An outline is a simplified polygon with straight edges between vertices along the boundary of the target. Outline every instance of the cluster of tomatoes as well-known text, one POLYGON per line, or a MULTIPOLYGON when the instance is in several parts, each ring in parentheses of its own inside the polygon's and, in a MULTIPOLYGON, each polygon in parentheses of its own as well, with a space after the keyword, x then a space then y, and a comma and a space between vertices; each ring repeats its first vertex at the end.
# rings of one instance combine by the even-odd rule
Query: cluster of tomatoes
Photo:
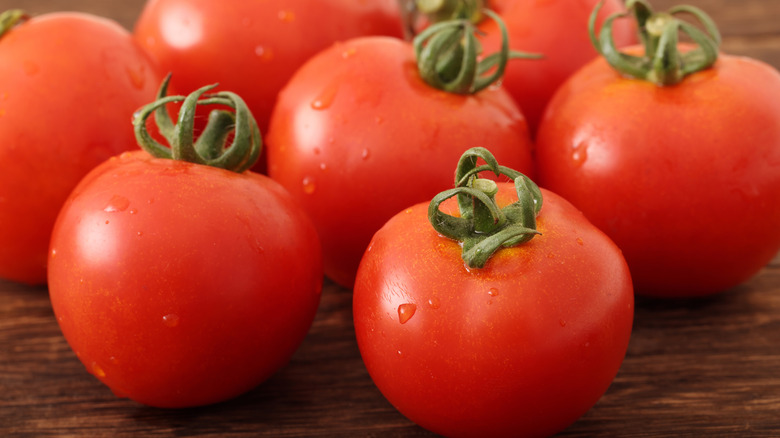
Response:
POLYGON ((0 16, 0 278, 49 287, 53 308, 66 339, 88 370, 118 394, 155 407, 199 406, 232 398, 260 384, 289 360, 310 328, 319 303, 323 276, 354 291, 353 313, 358 345, 371 378, 391 403, 415 423, 446 436, 549 436, 567 427, 597 402, 616 374, 629 344, 635 293, 671 297, 706 295, 729 289, 755 274, 780 250, 780 74, 765 63, 718 53, 719 32, 703 11, 685 6, 657 15, 646 1, 409 0, 286 0, 216 2, 212 0, 148 0, 131 33, 107 19, 80 13, 55 13, 32 17, 14 9, 0 16), (674 16, 680 12, 700 20, 703 30, 674 16), (622 49, 640 41, 647 51, 622 49), (681 30, 693 43, 677 43, 681 30))

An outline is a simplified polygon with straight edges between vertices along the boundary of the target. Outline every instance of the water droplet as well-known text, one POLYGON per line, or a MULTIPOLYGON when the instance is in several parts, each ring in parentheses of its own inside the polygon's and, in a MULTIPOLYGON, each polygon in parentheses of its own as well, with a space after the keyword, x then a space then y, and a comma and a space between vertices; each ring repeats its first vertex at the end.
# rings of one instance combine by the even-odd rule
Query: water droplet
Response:
POLYGON ((122 196, 118 195, 114 195, 108 202, 104 208, 103 211, 111 213, 123 211, 127 209, 130 203, 128 199, 122 196))
POLYGON ((132 208, 127 212, 130 214, 135 214, 137 213, 137 209, 133 208, 132 208))
POLYGON ((584 244, 584 243, 583 239, 578 237, 576 240, 577 244, 579 244, 581 246, 585 245, 584 244))
POLYGON ((137 234, 138 237, 142 237, 143 236, 143 232, 142 231, 138 231, 137 234))
POLYGON ((368 148, 364 148, 361 153, 361 157, 363 160, 367 160, 370 156, 370 151, 368 148))
POLYGON ((57 251, 56 249, 52 249, 51 252, 50 256, 51 258, 55 258, 57 255, 57 251))
POLYGON ((560 321, 559 319, 559 323, 561 327, 565 327, 566 325, 566 320, 565 322, 562 318, 560 321))
POLYGON ((259 45, 254 48, 255 55, 259 57, 263 61, 267 62, 273 60, 274 56, 273 50, 267 47, 259 45))
POLYGON ((401 350, 397 350, 397 354, 400 358, 401 356, 402 358, 403 354, 401 350))
POLYGON ((82 278, 79 279, 79 284, 82 285, 84 284, 85 280, 82 278))
POLYGON ((105 372, 96 362, 92 362, 91 367, 91 373, 100 378, 101 378, 106 376, 105 372))
POLYGON ((431 308, 436 309, 440 308, 440 299, 437 297, 433 297, 428 300, 428 303, 431 308))
POLYGON ((118 360, 115 356, 111 356, 110 358, 109 356, 109 362, 114 365, 116 365, 120 362, 118 360))
POLYGON ((339 88, 338 82, 333 82, 322 90, 311 102, 310 106, 316 110, 322 110, 326 109, 330 107, 334 101, 339 88))
POLYGON ((295 14, 291 11, 290 11, 283 10, 278 12, 278 16, 279 20, 283 21, 288 23, 294 21, 295 17, 295 14))
POLYGON ((353 47, 349 47, 351 48, 348 48, 342 52, 342 57, 345 59, 349 58, 357 53, 357 49, 353 47))
POLYGON ((142 64, 137 70, 126 66, 125 70, 128 77, 132 86, 138 90, 143 90, 145 83, 145 69, 142 64))
POLYGON ((319 164, 319 166, 322 171, 325 171, 327 168, 327 164, 323 162, 319 164))
POLYGON ((416 311, 416 304, 410 303, 405 303, 407 304, 401 304, 398 308, 399 323, 404 324, 410 320, 416 311))
POLYGON ((579 167, 583 165, 583 164, 587 159, 587 154, 588 142, 582 141, 575 145, 572 149, 572 153, 571 157, 575 167, 579 167))
POLYGON ((162 317, 163 322, 167 327, 171 327, 171 328, 175 327, 179 325, 180 319, 178 315, 174 314, 169 314, 162 317))
POLYGON ((313 194, 316 189, 316 185, 314 179, 310 177, 304 177, 302 181, 303 189, 304 193, 309 194, 313 194))
POLYGON ((110 222, 111 221, 107 220, 106 219, 105 224, 109 224, 110 222))
POLYGON ((492 297, 495 297, 499 295, 499 292, 497 288, 491 288, 488 290, 488 294, 492 297))

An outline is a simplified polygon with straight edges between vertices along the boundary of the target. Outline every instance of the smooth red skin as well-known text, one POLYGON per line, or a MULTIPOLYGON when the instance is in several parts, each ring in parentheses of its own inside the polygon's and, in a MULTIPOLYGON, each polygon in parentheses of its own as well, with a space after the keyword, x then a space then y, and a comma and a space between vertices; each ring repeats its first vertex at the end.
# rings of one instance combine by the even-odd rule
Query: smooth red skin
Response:
POLYGON ((721 55, 714 68, 692 75, 675 86, 662 87, 618 75, 602 60, 596 60, 570 79, 554 98, 539 131, 537 146, 539 183, 567 198, 614 240, 623 251, 631 269, 637 293, 669 297, 706 295, 726 290, 748 279, 767 263, 780 248, 780 74, 766 64, 745 58, 721 55))
MULTIPOLYGON (((438 234, 427 221, 427 203, 418 204, 396 215, 375 235, 360 266, 354 290, 353 311, 358 345, 367 369, 380 391, 401 413, 424 428, 449 437, 550 436, 564 429, 592 407, 607 389, 619 369, 628 346, 633 321, 633 294, 628 268, 618 248, 565 199, 543 189, 544 205, 538 218, 539 235, 524 245, 498 250, 482 269, 467 269, 461 257, 461 245, 438 234), (404 324, 399 321, 399 306, 409 303, 416 305, 416 311, 404 324)), ((502 182, 497 198, 500 206, 516 200, 513 186, 502 182)), ((457 206, 453 201, 441 210, 453 213, 457 206)))
POLYGON ((336 45, 319 54, 302 67, 281 92, 266 139, 269 175, 284 185, 311 216, 322 240, 326 275, 343 286, 352 287, 360 259, 374 232, 399 210, 431 198, 437 193, 454 185, 453 167, 466 149, 476 146, 489 147, 499 161, 522 172, 532 172, 531 143, 524 118, 510 96, 500 88, 488 88, 475 95, 463 96, 440 91, 426 84, 419 76, 411 44, 397 39, 384 37, 364 37, 336 45))
POLYGON ((287 362, 311 326, 319 301, 322 282, 321 259, 316 232, 306 216, 280 186, 265 176, 249 172, 241 174, 173 160, 153 159, 141 151, 110 159, 88 175, 68 199, 54 229, 49 262, 49 288, 53 308, 66 339, 86 368, 117 394, 151 406, 171 408, 205 405, 232 398, 258 385, 287 362))
POLYGON ((162 77, 149 59, 133 41, 128 32, 114 22, 87 14, 71 13, 53 13, 32 18, 16 26, 0 37, 0 167, 0 277, 27 284, 43 284, 46 280, 46 260, 50 233, 58 211, 71 190, 88 171, 109 157, 137 147, 130 119, 137 108, 153 100, 162 77))
POLYGON ((219 89, 234 91, 245 100, 260 126, 261 132, 265 133, 273 106, 279 91, 294 73, 307 59, 335 42, 363 35, 388 35, 400 37, 402 29, 397 8, 397 0, 274 0, 252 1, 174 0, 148 0, 134 28, 135 38, 160 64, 165 70, 173 73, 171 84, 179 93, 188 93, 207 84, 220 83, 219 89))
MULTIPOLYGON (((600 0, 490 0, 490 7, 499 13, 506 25, 511 48, 519 51, 544 54, 544 59, 518 59, 509 61, 502 83, 522 109, 532 133, 536 132, 546 106, 558 87, 572 74, 598 55, 590 40, 588 32, 588 21, 591 13, 600 0)), ((637 43, 636 27, 630 19, 619 19, 614 22, 614 40, 619 47, 637 43)), ((482 40, 486 54, 499 50, 501 41, 499 28, 493 20, 485 19, 479 27, 486 34, 482 40)), ((596 26, 597 32, 606 16, 625 10, 622 0, 605 0, 596 26)))

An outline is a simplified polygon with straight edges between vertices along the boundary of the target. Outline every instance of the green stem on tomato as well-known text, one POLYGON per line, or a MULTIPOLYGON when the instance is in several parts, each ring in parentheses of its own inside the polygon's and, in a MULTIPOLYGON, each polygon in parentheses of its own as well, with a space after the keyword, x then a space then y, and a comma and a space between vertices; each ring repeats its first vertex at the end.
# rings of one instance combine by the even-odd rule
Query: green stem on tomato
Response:
POLYGON ((474 94, 501 80, 509 59, 522 58, 540 58, 540 55, 509 50, 508 34, 505 25, 499 16, 490 10, 483 10, 484 14, 497 22, 501 32, 502 42, 500 51, 492 54, 480 60, 481 47, 476 35, 476 26, 467 19, 457 19, 440 22, 432 25, 414 38, 413 44, 421 77, 430 85, 438 89, 457 94, 474 94))
POLYGON ((654 12, 646 0, 628 0, 626 4, 627 12, 613 14, 606 19, 597 37, 595 30, 596 18, 603 4, 603 0, 594 8, 589 21, 589 30, 591 41, 598 52, 602 54, 607 62, 620 73, 630 77, 646 80, 664 86, 679 83, 686 76, 711 67, 717 59, 721 37, 716 25, 710 17, 700 9, 689 5, 676 6, 665 12, 654 12), (612 36, 612 28, 614 20, 631 14, 638 24, 639 34, 645 53, 641 56, 630 55, 619 51, 612 36), (683 53, 678 49, 679 33, 689 35, 696 47, 683 53), (694 16, 704 28, 704 31, 693 25, 676 17, 677 13, 686 13, 694 16))
POLYGON ((485 7, 486 0, 415 0, 415 5, 418 11, 428 17, 431 22, 438 22, 455 19, 465 19, 475 23, 481 21, 483 17, 482 12, 485 7))
POLYGON ((180 160, 226 169, 240 173, 252 167, 260 156, 262 141, 258 126, 245 102, 235 93, 225 91, 206 95, 216 84, 205 86, 186 96, 166 96, 170 75, 168 75, 160 87, 156 101, 141 108, 134 116, 134 126, 136 138, 141 148, 156 157, 180 160), (221 109, 210 111, 208 123, 196 141, 194 135, 194 123, 197 105, 223 105, 229 107, 233 112, 221 109), (147 120, 153 113, 160 132, 170 146, 166 147, 151 136, 146 128, 147 120), (182 102, 176 124, 171 120, 165 105, 174 102, 182 102), (232 144, 225 146, 230 133, 234 134, 232 144))
POLYGON ((530 240, 539 233, 536 229, 536 217, 541 210, 543 201, 541 192, 536 184, 520 172, 498 164, 494 156, 487 149, 478 147, 467 150, 461 157, 457 166, 455 179, 456 187, 437 194, 429 205, 428 213, 429 221, 437 232, 449 238, 462 242, 463 246, 462 258, 468 267, 475 268, 482 268, 495 251, 502 247, 514 246, 530 240), (498 189, 495 181, 479 178, 478 174, 484 171, 490 171, 497 175, 507 176, 514 181, 518 201, 500 209, 494 199, 498 189), (439 208, 442 202, 456 196, 461 216, 454 216, 443 213, 439 208), (486 164, 477 167, 477 159, 482 159, 486 164))
POLYGON ((9 9, 0 14, 0 37, 1 37, 21 21, 28 19, 29 17, 23 10, 19 9, 9 9))

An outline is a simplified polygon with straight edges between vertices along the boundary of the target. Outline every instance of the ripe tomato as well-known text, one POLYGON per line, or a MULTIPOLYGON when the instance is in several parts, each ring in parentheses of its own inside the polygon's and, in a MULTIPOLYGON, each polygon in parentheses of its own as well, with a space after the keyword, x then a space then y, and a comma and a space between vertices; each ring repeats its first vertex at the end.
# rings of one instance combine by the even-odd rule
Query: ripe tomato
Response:
MULTIPOLYGON (((461 257, 462 245, 439 234, 428 222, 428 203, 418 204, 395 215, 374 236, 361 263, 354 288, 353 311, 358 346, 370 376, 385 397, 405 416, 428 430, 450 437, 550 436, 565 428, 592 407, 607 389, 622 363, 629 342, 633 317, 633 294, 628 268, 618 248, 566 200, 542 188, 544 204, 536 220, 540 234, 517 246, 498 249, 482 268, 468 268, 461 257)), ((497 204, 501 208, 519 199, 513 185, 498 182, 497 204)), ((440 206, 443 212, 457 215, 457 203, 450 199, 440 206)))
POLYGON ((0 32, 0 277, 30 284, 43 284, 46 280, 46 263, 49 238, 57 213, 71 190, 88 171, 109 157, 137 147, 129 120, 134 110, 154 98, 156 86, 163 79, 149 58, 135 44, 127 31, 114 22, 86 14, 72 13, 52 13, 19 21, 17 25, 0 32))
POLYGON ((222 88, 232 90, 244 98, 258 121, 261 131, 265 132, 276 95, 298 67, 316 53, 337 41, 363 35, 384 35, 401 36, 401 27, 396 0, 280 0, 219 2, 212 0, 148 0, 135 26, 134 32, 136 40, 158 61, 165 70, 173 73, 172 88, 188 93, 206 83, 218 82, 222 88))
POLYGON ((440 164, 456 161, 464 150, 475 145, 490 145, 496 155, 510 165, 528 172, 532 171, 531 142, 523 116, 507 92, 498 87, 489 87, 473 95, 452 94, 432 87, 420 78, 412 44, 394 38, 364 37, 335 45, 315 56, 299 70, 280 94, 267 136, 269 175, 281 183, 312 217, 323 244, 325 274, 346 288, 352 286, 360 259, 374 232, 398 210, 431 197, 450 183, 453 174, 440 164))
POLYGON ((538 174, 541 185, 567 198, 617 243, 626 256, 638 293, 665 296, 698 296, 723 291, 745 281, 767 263, 780 248, 780 138, 780 73, 760 61, 721 54, 713 67, 691 74, 675 85, 661 86, 617 73, 602 57, 575 74, 559 91, 550 104, 537 139, 538 174))
MULTIPOLYGON (((500 14, 506 24, 512 49, 543 54, 543 59, 516 60, 509 64, 503 80, 503 85, 518 103, 528 121, 531 132, 535 133, 547 103, 557 89, 569 76, 598 55, 591 44, 588 35, 588 16, 600 0, 488 0, 488 6, 500 14)), ((479 26, 484 33, 482 42, 486 51, 495 51, 500 45, 501 37, 494 21, 485 19, 479 26)), ((615 41, 620 46, 636 43, 635 28, 628 20, 615 25, 615 41)), ((603 5, 599 23, 609 14, 625 10, 621 0, 606 0, 603 5)))
POLYGON ((53 231, 49 261, 49 288, 53 309, 65 337, 86 368, 118 394, 148 405, 163 407, 182 407, 208 404, 231 398, 253 388, 286 363, 306 335, 318 307, 322 281, 321 254, 316 232, 311 222, 281 186, 265 176, 251 172, 238 173, 194 163, 152 157, 144 151, 122 153, 97 167, 78 185, 65 204, 53 231))

